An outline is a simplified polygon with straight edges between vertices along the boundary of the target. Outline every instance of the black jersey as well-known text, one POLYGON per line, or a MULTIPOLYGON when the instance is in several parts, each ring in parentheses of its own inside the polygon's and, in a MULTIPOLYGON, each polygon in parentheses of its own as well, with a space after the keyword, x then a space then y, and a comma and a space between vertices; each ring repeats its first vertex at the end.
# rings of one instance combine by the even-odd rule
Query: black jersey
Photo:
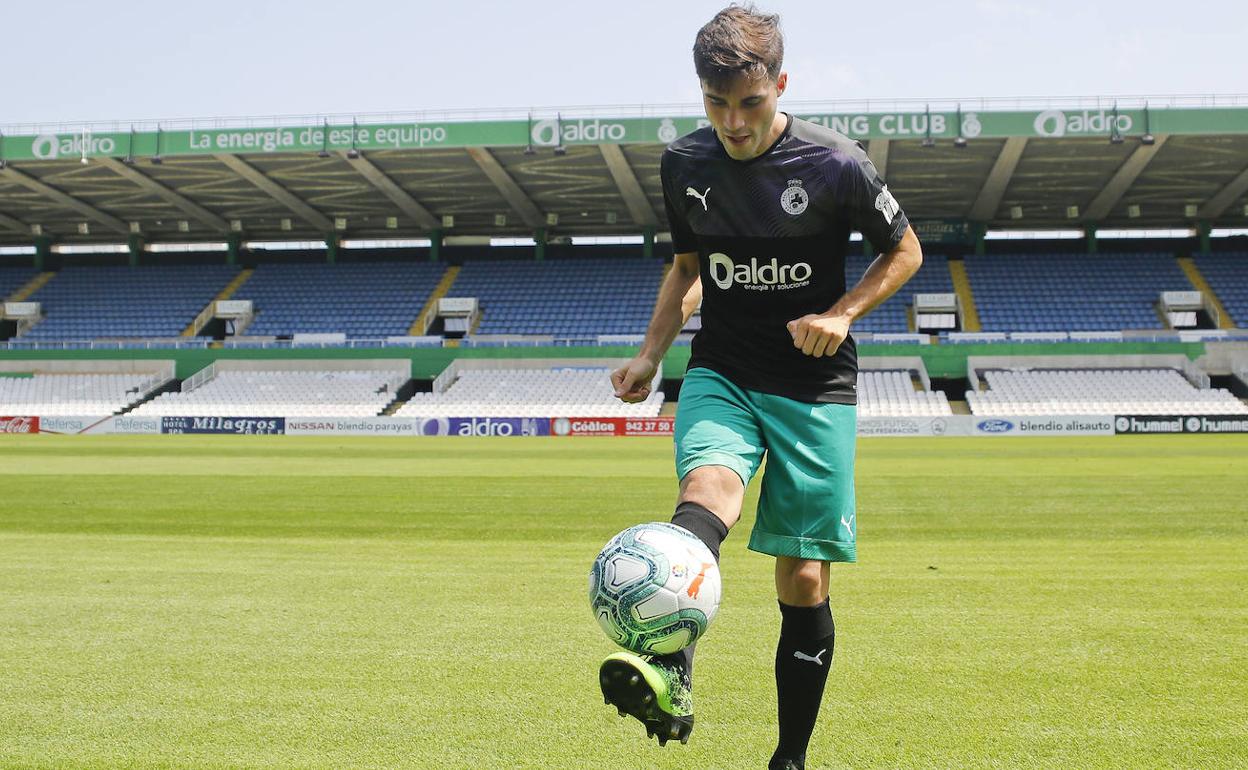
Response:
POLYGON ((744 162, 731 159, 709 126, 674 141, 662 155, 661 175, 675 253, 698 252, 703 293, 702 327, 694 339, 689 367, 708 367, 743 387, 809 402, 856 403, 857 356, 854 340, 848 337, 833 356, 809 357, 795 347, 785 324, 806 314, 827 312, 846 291, 845 258, 852 230, 860 231, 879 253, 890 251, 900 242, 909 224, 860 144, 835 131, 789 116, 784 132, 761 156, 744 162))

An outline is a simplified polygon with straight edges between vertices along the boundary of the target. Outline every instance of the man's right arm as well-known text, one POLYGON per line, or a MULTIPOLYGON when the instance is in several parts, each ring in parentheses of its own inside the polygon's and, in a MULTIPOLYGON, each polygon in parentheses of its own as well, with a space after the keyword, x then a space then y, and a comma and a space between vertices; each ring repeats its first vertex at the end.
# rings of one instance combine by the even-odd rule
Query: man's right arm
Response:
POLYGON ((683 327, 692 309, 698 303, 692 298, 686 299, 697 282, 699 273, 697 252, 676 254, 671 268, 662 282, 644 341, 636 357, 624 366, 611 373, 611 380, 617 398, 629 403, 644 401, 650 394, 652 380, 664 355, 683 327))

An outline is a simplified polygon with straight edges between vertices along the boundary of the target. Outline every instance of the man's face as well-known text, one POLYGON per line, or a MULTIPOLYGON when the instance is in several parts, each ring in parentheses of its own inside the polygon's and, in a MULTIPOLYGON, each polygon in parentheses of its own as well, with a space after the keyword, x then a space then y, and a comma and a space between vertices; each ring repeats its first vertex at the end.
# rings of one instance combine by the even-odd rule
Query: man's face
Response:
POLYGON ((787 81, 787 73, 782 72, 774 83, 767 77, 753 79, 739 74, 726 84, 714 86, 705 80, 701 81, 705 112, 721 143, 730 157, 742 161, 758 157, 773 143, 783 130, 784 124, 776 125, 778 97, 784 92, 787 81))

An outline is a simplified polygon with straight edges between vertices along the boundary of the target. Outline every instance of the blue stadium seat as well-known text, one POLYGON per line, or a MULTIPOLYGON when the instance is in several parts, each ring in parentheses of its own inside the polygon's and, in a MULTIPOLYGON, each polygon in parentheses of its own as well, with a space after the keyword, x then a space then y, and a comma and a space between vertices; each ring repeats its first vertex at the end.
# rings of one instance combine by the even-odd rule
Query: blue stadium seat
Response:
POLYGON ((1134 329, 1160 329, 1164 326, 1154 307, 1161 291, 1190 290, 1190 283, 1172 255, 1150 253, 1103 255, 1052 253, 1048 254, 966 256, 965 263, 983 330, 987 332, 1034 331, 1112 331, 1134 329))
POLYGON ((350 339, 405 335, 435 288, 446 269, 443 264, 423 262, 369 262, 365 263, 283 263, 261 264, 235 294, 235 298, 252 300, 258 315, 247 330, 247 334, 261 336, 307 333, 346 333, 350 339))

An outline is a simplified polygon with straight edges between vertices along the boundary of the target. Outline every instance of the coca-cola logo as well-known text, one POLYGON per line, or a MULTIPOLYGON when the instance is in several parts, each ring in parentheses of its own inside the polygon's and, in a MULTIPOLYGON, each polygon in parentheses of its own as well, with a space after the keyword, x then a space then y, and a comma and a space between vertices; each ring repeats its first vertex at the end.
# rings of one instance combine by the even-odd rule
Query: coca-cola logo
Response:
POLYGON ((0 433, 22 434, 39 433, 39 418, 31 416, 0 416, 0 433))

